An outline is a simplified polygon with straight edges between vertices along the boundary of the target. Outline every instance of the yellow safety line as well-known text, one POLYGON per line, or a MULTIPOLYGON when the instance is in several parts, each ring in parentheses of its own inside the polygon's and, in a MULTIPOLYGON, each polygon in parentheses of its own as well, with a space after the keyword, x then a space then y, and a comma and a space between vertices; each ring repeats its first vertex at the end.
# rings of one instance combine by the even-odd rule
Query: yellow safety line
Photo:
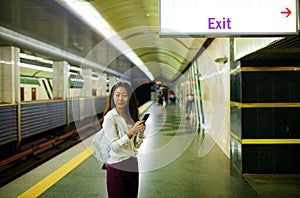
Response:
POLYGON ((240 108, 278 108, 295 107, 300 107, 300 103, 269 103, 240 103, 232 101, 230 103, 231 107, 232 106, 240 108))
MULTIPOLYGON (((28 198, 37 197, 43 193, 70 172, 79 165, 91 155, 94 151, 93 145, 87 149, 71 160, 56 170, 39 182, 26 191, 17 197, 20 198, 28 198)), ((153 101, 147 103, 141 107, 141 114, 153 104, 153 101)))
POLYGON ((65 176, 66 175, 80 164, 90 156, 93 152, 93 146, 91 146, 91 147, 85 150, 77 156, 62 166, 42 180, 20 195, 19 194, 18 198, 28 198, 37 197, 40 195, 65 176))
POLYGON ((146 109, 147 109, 155 102, 152 101, 150 101, 146 103, 139 108, 140 112, 141 115, 146 109))

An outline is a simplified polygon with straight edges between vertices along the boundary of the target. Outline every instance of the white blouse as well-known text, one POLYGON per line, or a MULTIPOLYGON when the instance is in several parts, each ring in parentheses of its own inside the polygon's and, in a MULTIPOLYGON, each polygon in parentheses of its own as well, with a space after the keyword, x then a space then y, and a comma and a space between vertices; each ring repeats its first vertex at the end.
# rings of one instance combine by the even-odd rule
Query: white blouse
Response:
POLYGON ((127 133, 132 125, 128 126, 126 122, 123 118, 123 117, 119 115, 116 109, 115 108, 111 110, 104 116, 103 126, 106 138, 111 142, 112 149, 110 151, 110 156, 107 162, 109 164, 117 163, 127 159, 131 157, 136 157, 137 153, 137 150, 140 146, 143 141, 144 140, 140 138, 136 135, 129 139, 126 133, 127 133), (115 123, 117 125, 119 133, 117 134, 115 123))

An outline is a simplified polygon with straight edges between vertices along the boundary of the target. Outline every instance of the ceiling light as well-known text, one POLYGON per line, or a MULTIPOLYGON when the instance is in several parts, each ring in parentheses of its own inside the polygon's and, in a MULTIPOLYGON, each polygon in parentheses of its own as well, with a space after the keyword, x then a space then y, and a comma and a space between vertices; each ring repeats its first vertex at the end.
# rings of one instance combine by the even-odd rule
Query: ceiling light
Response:
POLYGON ((89 25, 103 36, 115 47, 122 53, 126 56, 138 67, 147 75, 150 80, 153 80, 154 78, 152 74, 140 59, 127 44, 127 43, 122 40, 115 31, 109 24, 101 15, 90 3, 81 1, 82 0, 55 0, 59 3, 68 8, 69 8, 70 11, 76 15, 82 20, 89 25), (118 38, 116 39, 110 39, 112 38, 118 38), (130 52, 128 53, 123 53, 125 52, 130 52))
POLYGON ((220 57, 215 59, 214 61, 218 63, 223 63, 224 64, 228 62, 228 59, 225 55, 224 57, 220 57))

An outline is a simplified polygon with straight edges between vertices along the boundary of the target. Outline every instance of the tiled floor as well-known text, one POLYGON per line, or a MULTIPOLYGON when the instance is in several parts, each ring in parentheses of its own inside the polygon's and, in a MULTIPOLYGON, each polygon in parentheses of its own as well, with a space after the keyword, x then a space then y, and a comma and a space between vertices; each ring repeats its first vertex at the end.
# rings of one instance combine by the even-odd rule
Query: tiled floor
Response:
MULTIPOLYGON (((151 119, 156 122, 155 134, 145 141, 146 146, 141 149, 141 153, 147 153, 147 150, 157 150, 166 154, 161 154, 147 158, 145 163, 140 161, 140 166, 149 168, 144 170, 140 175, 140 187, 139 198, 164 197, 257 197, 257 194, 251 186, 241 177, 237 173, 230 165, 230 161, 217 146, 204 158, 198 158, 198 152, 201 141, 201 134, 196 133, 193 124, 193 120, 187 121, 177 112, 179 110, 174 106, 169 106, 166 111, 160 112, 158 108, 152 109, 151 114, 156 113, 157 117, 151 119), (189 144, 187 149, 182 151, 178 151, 170 145, 175 137, 192 140, 183 144, 189 144), (158 166, 143 166, 146 164, 161 164, 158 166), (179 152, 174 156, 174 152, 179 152)), ((43 194, 42 197, 54 197, 58 196, 69 197, 106 197, 105 182, 105 171, 99 169, 95 164, 95 159, 91 157, 78 167, 68 176, 64 178, 54 186, 43 194)))

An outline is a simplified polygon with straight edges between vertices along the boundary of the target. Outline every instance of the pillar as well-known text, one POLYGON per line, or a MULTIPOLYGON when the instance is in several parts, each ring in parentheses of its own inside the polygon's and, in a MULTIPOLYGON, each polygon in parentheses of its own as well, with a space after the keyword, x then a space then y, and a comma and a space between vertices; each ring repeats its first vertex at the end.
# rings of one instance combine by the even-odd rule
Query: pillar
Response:
POLYGON ((0 74, 1 78, 0 83, 0 102, 5 103, 15 103, 20 100, 20 69, 18 65, 20 61, 19 54, 20 53, 20 49, 12 46, 8 46, 6 47, 1 47, 0 50, 0 74))
POLYGON ((112 88, 115 83, 116 85, 117 79, 118 78, 114 76, 110 76, 109 79, 109 84, 110 90, 112 88))
POLYGON ((103 73, 98 73, 98 77, 97 90, 97 96, 105 97, 107 93, 106 92, 106 86, 107 74, 103 73))
MULTIPOLYGON (((256 65, 252 63, 242 61, 238 64, 232 66, 232 71, 230 76, 231 82, 231 160, 241 173, 277 174, 300 173, 300 161, 299 157, 300 147, 300 96, 299 92, 300 82, 300 67, 296 66, 278 65, 256 65)), ((270 61, 271 64, 277 63, 270 61)))
POLYGON ((84 68, 82 70, 82 74, 81 74, 83 77, 84 82, 82 90, 82 96, 85 97, 92 97, 92 69, 88 69, 84 68))
POLYGON ((68 95, 68 78, 69 64, 65 61, 55 61, 53 64, 53 98, 56 99, 66 99, 68 95))

